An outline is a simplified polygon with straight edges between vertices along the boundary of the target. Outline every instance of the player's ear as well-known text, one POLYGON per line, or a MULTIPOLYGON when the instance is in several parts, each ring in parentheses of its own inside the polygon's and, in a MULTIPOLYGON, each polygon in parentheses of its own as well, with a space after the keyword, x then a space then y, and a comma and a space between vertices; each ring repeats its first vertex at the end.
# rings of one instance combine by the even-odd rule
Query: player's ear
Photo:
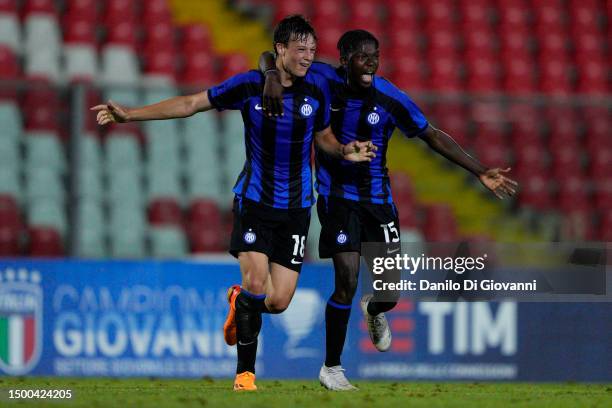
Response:
POLYGON ((346 66, 348 65, 348 61, 346 57, 347 56, 342 56, 341 55, 340 60, 341 65, 346 66))
POLYGON ((275 51, 277 56, 283 56, 286 48, 285 44, 281 43, 276 43, 275 46, 275 51))

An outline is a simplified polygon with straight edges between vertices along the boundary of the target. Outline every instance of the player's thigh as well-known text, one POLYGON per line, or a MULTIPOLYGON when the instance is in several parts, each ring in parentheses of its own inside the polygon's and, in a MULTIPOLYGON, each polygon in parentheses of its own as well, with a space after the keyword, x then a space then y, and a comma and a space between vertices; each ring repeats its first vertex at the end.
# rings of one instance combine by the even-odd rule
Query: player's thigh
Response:
POLYGON ((310 223, 310 208, 291 210, 287 211, 283 219, 276 223, 274 227, 271 231, 272 250, 269 258, 271 262, 279 265, 299 273, 301 270, 305 255, 306 242, 310 223))
POLYGON ((360 219, 362 227, 362 242, 377 243, 382 243, 394 250, 399 247, 401 239, 399 221, 397 210, 394 204, 375 204, 363 205, 360 214, 360 219))
POLYGON ((270 275, 266 287, 267 300, 266 303, 272 312, 282 312, 288 307, 295 292, 299 276, 298 272, 276 263, 272 262, 270 265, 270 275))
MULTIPOLYGON (((394 257, 401 254, 401 238, 398 214, 395 205, 391 204, 372 204, 363 206, 360 219, 362 224, 362 241, 364 244, 362 253, 364 260, 370 271, 372 271, 373 257, 394 257)), ((401 276, 401 271, 394 269, 392 270, 387 270, 381 275, 376 275, 376 279, 381 279, 387 282, 395 282, 399 280, 401 276)))
POLYGON ((319 197, 317 208, 319 218, 321 225, 321 230, 319 242, 319 256, 322 258, 330 258, 339 253, 346 252, 360 252, 361 248, 361 239, 359 214, 356 210, 358 203, 349 200, 332 197, 319 197))
POLYGON ((269 259, 267 255, 261 252, 249 251, 247 252, 239 252, 238 257, 242 278, 242 287, 248 291, 257 294, 265 293, 265 289, 269 274, 269 259))

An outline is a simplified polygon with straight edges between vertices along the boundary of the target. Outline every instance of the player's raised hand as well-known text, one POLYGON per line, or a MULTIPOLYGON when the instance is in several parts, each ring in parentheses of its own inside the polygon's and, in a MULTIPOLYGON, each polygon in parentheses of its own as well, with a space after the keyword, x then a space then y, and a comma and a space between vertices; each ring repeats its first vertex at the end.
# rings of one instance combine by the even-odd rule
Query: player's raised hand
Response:
POLYGON ((505 176, 504 173, 508 173, 510 169, 493 168, 488 170, 479 176, 479 179, 483 185, 494 193, 498 198, 503 199, 507 196, 510 197, 514 195, 518 186, 517 182, 505 176))
POLYGON ((266 73, 262 99, 263 110, 266 115, 270 117, 275 116, 280 116, 284 114, 283 109, 283 89, 278 72, 272 70, 266 73))
POLYGON ((371 141, 361 142, 357 141, 353 141, 343 146, 343 158, 346 160, 356 162, 361 162, 365 161, 369 162, 376 157, 375 151, 379 149, 371 141))
POLYGON ((97 111, 97 123, 100 125, 105 125, 109 123, 124 123, 128 121, 128 116, 127 109, 109 100, 107 104, 103 104, 95 106, 90 108, 91 111, 97 111))

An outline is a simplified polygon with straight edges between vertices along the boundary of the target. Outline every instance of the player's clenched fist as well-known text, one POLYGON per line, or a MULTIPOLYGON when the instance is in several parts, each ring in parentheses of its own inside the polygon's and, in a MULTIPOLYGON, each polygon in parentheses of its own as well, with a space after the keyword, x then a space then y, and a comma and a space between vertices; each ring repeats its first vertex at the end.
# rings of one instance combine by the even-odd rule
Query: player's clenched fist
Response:
POLYGON ((100 125, 105 125, 109 123, 121 123, 128 122, 129 120, 127 109, 109 100, 107 104, 103 104, 92 107, 90 110, 97 111, 97 123, 100 125))

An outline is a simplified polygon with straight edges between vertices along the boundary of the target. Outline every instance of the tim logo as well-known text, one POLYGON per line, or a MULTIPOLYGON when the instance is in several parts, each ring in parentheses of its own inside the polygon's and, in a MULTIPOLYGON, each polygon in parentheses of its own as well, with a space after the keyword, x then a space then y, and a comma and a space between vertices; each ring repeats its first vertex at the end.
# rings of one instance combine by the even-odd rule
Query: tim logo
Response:
POLYGON ((281 314, 272 316, 274 323, 284 329, 288 338, 284 346, 285 356, 290 359, 319 357, 320 352, 318 347, 300 347, 299 343, 311 334, 323 313, 324 302, 317 291, 312 289, 297 289, 289 307, 281 314))
POLYGON ((42 307, 43 303, 40 272, 36 271, 29 271, 25 269, 14 270, 10 268, 0 272, 0 370, 10 375, 23 375, 32 370, 39 361, 42 347, 42 307))

